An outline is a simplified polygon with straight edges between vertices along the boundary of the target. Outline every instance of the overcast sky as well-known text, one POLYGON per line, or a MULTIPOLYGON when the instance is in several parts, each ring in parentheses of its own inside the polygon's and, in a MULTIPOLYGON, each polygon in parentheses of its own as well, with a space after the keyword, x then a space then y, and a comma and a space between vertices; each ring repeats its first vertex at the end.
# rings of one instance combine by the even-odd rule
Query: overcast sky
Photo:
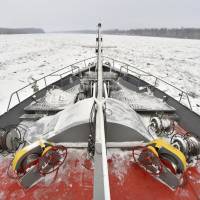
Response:
POLYGON ((167 27, 200 27, 200 0, 0 0, 0 27, 41 27, 48 31, 61 30, 94 29, 99 21, 102 21, 104 29, 115 28, 123 29, 134 28, 167 27))

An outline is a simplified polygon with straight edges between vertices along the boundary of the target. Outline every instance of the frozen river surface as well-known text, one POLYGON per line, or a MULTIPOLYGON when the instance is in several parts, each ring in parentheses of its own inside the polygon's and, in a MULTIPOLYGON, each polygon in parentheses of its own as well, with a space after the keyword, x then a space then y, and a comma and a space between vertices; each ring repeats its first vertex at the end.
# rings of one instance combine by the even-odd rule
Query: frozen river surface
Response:
MULTIPOLYGON (((95 45, 95 35, 63 34, 39 34, 37 35, 0 35, 0 114, 5 113, 9 98, 11 93, 17 89, 24 86, 29 83, 32 78, 36 79, 65 66, 82 59, 94 56, 94 50, 92 49, 83 47, 83 45, 95 45)), ((200 114, 200 40, 175 39, 165 38, 159 38, 132 36, 122 36, 104 35, 104 45, 115 45, 118 47, 114 49, 108 49, 104 51, 104 55, 123 61, 151 73, 172 84, 189 93, 192 97, 192 108, 200 114)), ((163 87, 164 91, 167 88, 163 87)))

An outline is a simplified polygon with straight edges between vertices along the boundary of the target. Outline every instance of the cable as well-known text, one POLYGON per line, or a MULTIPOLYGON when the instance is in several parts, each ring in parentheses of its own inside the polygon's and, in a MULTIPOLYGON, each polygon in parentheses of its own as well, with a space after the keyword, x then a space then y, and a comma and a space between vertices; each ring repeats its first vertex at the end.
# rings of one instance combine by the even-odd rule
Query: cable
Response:
POLYGON ((93 158, 95 151, 95 128, 96 126, 94 121, 96 114, 95 102, 94 102, 90 113, 89 124, 90 129, 90 133, 88 139, 88 146, 87 150, 88 148, 89 157, 92 158, 93 158))
POLYGON ((56 145, 58 146, 53 146, 43 155, 39 158, 39 161, 37 165, 38 170, 41 175, 44 176, 48 174, 52 173, 59 170, 60 167, 64 162, 67 156, 67 148, 61 145, 56 145))
POLYGON ((157 176, 161 174, 163 170, 163 165, 160 159, 150 150, 145 146, 135 146, 137 147, 133 147, 132 152, 135 163, 137 163, 139 165, 144 167, 146 171, 150 171, 150 173, 157 176), (136 154, 136 151, 140 151, 140 153, 138 154, 136 154), (138 158, 136 157, 137 155, 138 157, 138 158))
MULTIPOLYGON (((105 106, 103 110, 104 120, 104 127, 105 131, 105 135, 106 139, 108 134, 107 133, 107 127, 108 129, 107 122, 107 116, 106 109, 107 111, 106 103, 105 101, 105 106)), ((111 112, 113 111, 110 109, 108 109, 112 111, 111 112)))
POLYGON ((58 171, 61 166, 65 161, 67 156, 67 148, 61 145, 56 145, 58 146, 53 146, 43 155, 42 156, 37 154, 30 154, 29 156, 34 156, 32 160, 27 162, 28 156, 23 160, 25 161, 21 164, 21 168, 16 172, 12 170, 11 169, 12 161, 10 162, 8 167, 7 170, 7 176, 13 179, 18 179, 24 176, 30 168, 34 167, 37 169, 41 176, 45 176, 51 173, 56 172, 54 179, 54 181, 58 173, 58 171))
POLYGON ((26 143, 25 138, 26 133, 28 128, 26 125, 22 124, 17 124, 19 125, 13 124, 12 124, 7 126, 4 128, 2 128, 0 129, 4 131, 4 133, 1 137, 1 148, 0 153, 4 152, 5 151, 9 153, 14 153, 19 149, 22 144, 23 146, 21 147, 24 147, 26 143), (10 132, 14 130, 17 134, 17 136, 15 137, 11 137, 10 143, 12 147, 8 148, 7 143, 7 137, 10 132), (23 130, 24 131, 22 134, 22 131, 23 130))

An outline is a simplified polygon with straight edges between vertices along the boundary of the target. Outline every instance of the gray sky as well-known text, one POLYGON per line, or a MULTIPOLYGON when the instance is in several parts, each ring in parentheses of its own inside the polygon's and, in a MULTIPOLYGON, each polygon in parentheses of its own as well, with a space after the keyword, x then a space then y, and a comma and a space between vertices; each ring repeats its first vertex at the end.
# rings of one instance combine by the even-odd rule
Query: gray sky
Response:
POLYGON ((102 21, 104 29, 115 28, 125 29, 132 28, 169 27, 200 27, 200 0, 0 0, 0 27, 41 27, 48 31, 61 30, 94 29, 99 21, 102 21))

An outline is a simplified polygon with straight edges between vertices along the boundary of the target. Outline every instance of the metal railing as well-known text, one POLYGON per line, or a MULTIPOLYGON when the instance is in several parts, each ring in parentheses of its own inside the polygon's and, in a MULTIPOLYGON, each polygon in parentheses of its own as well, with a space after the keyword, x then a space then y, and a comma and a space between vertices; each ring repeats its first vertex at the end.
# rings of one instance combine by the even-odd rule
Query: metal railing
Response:
MULTIPOLYGON (((110 68, 116 69, 120 71, 121 72, 125 71, 125 73, 134 75, 136 77, 148 83, 149 83, 149 87, 151 85, 159 89, 158 87, 158 83, 162 83, 166 85, 164 86, 170 87, 174 89, 179 92, 178 94, 179 98, 178 102, 182 103, 183 97, 185 96, 187 101, 187 105, 183 104, 186 106, 191 110, 192 110, 191 100, 190 99, 190 95, 186 92, 167 82, 156 76, 146 72, 145 71, 131 65, 115 59, 105 56, 103 56, 104 61, 104 65, 106 62, 110 63, 110 68), (146 77, 150 77, 154 79, 153 84, 148 82, 146 77), (117 67, 118 66, 120 67, 117 67)), ((174 96, 172 95, 171 95, 172 97, 174 96)))
MULTIPOLYGON (((156 76, 146 72, 145 71, 126 63, 106 56, 102 56, 104 65, 107 62, 111 63, 109 67, 117 70, 123 73, 129 73, 142 80, 157 88, 158 88, 158 82, 163 83, 167 86, 179 91, 179 95, 178 93, 179 98, 178 102, 182 103, 183 97, 185 96, 188 103, 187 107, 192 111, 192 107, 190 98, 191 96, 186 92, 167 82, 156 76), (153 84, 147 81, 147 77, 150 77, 154 79, 153 84)), ((81 71, 80 70, 88 68, 90 70, 91 65, 87 65, 87 61, 91 61, 97 57, 95 55, 94 57, 88 58, 72 64, 64 67, 53 72, 34 81, 34 82, 27 85, 13 92, 10 97, 7 108, 7 112, 8 111, 17 104, 21 102, 20 93, 27 88, 34 85, 34 84, 40 82, 38 81, 42 81, 44 84, 44 88, 53 83, 52 81, 50 84, 47 83, 49 78, 54 77, 58 77, 58 78, 55 82, 59 80, 60 79, 64 78, 64 75, 72 73, 78 73, 81 71), (17 102, 14 106, 10 106, 14 96, 17 98, 17 102), (83 63, 83 67, 77 66, 83 63), (63 70, 68 70, 66 71, 63 70)), ((34 91, 32 94, 25 96, 24 100, 29 97, 35 95, 34 91)))
MULTIPOLYGON (((22 101, 22 98, 20 98, 20 94, 29 87, 31 87, 40 82, 40 85, 42 81, 43 83, 43 88, 45 88, 55 82, 65 77, 63 76, 76 73, 79 73, 80 71, 80 70, 92 67, 88 64, 86 63, 90 61, 91 61, 97 57, 95 56, 77 62, 70 65, 66 66, 51 73, 36 80, 35 80, 31 83, 13 92, 10 96, 9 103, 8 101, 7 111, 8 111, 13 107, 22 101), (59 78, 55 81, 48 84, 47 82, 53 77, 57 77, 59 78), (15 103, 11 108, 11 104, 12 102, 14 97, 18 98, 17 99, 17 103, 15 103), (77 65, 82 65, 80 64, 84 65, 81 67, 77 65), (66 70, 68 71, 65 71, 66 70)), ((33 96, 36 92, 33 91, 30 95, 25 95, 23 99, 24 100, 31 96, 33 96)))

